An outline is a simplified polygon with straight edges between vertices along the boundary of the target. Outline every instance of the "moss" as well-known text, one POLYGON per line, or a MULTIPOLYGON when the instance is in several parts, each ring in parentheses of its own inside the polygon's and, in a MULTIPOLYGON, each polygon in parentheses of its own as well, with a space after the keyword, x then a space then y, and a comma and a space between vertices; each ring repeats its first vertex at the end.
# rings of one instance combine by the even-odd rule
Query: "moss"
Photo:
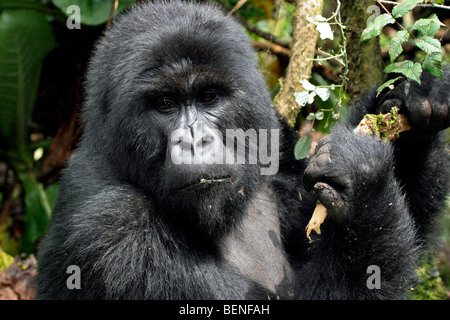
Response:
POLYGON ((433 261, 429 261, 429 259, 424 258, 421 264, 421 267, 416 270, 419 280, 418 284, 414 288, 411 292, 411 298, 414 300, 442 300, 446 299, 447 294, 441 278, 433 261))
POLYGON ((372 114, 365 115, 364 120, 363 120, 365 124, 369 129, 371 133, 369 134, 374 134, 383 141, 391 140, 395 140, 401 130, 398 130, 401 128, 400 119, 398 112, 400 110, 396 107, 393 107, 389 113, 385 114, 380 114, 376 115, 372 114))
POLYGON ((388 124, 390 126, 388 127, 393 127, 397 122, 399 120, 398 113, 399 109, 397 107, 393 107, 390 112, 391 113, 391 117, 388 124))

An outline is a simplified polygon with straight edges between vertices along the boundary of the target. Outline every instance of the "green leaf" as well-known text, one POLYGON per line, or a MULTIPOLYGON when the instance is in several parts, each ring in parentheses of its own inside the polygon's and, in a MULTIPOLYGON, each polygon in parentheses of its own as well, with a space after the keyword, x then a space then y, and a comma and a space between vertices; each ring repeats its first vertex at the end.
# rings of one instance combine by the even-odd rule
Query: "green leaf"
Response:
POLYGON ((296 10, 296 6, 294 6, 294 5, 287 2, 283 2, 282 5, 289 13, 290 14, 294 14, 295 10, 296 10))
POLYGON ((296 160, 298 160, 306 158, 309 154, 311 147, 312 142, 310 137, 308 136, 302 136, 296 143, 294 149, 294 155, 296 160))
POLYGON ((375 37, 381 34, 383 27, 387 25, 395 22, 395 19, 389 14, 382 14, 374 19, 367 27, 367 28, 363 30, 362 35, 360 41, 364 41, 375 37))
MULTIPOLYGON (((80 0, 76 1, 72 0, 52 0, 53 4, 60 9, 63 13, 67 15, 68 17, 72 15, 72 12, 67 13, 67 8, 72 5, 76 5, 80 8, 81 14, 81 23, 85 25, 94 26, 102 24, 108 21, 111 9, 111 1, 99 0, 80 0)), ((135 0, 124 0, 119 2, 116 15, 127 7, 136 2, 135 0)))
POLYGON ((416 39, 415 43, 417 47, 418 47, 424 51, 425 53, 430 54, 433 52, 440 52, 441 50, 441 45, 439 41, 439 40, 433 38, 428 36, 424 36, 424 37, 416 39))
POLYGON ((15 168, 21 169, 28 166, 32 155, 28 147, 29 140, 28 135, 28 127, 32 112, 39 82, 42 62, 44 58, 56 45, 52 30, 44 15, 32 10, 3 10, 0 14, 0 119, 0 135, 4 141, 11 142, 6 148, 15 168))
POLYGON ((8 254, 0 249, 0 270, 6 270, 14 261, 14 257, 8 254))
POLYGON ((420 2, 422 2, 422 0, 407 0, 395 6, 392 11, 392 15, 396 18, 398 18, 402 17, 408 13, 411 10, 420 2))
POLYGON ((378 87, 377 92, 377 96, 387 87, 388 87, 398 80, 404 77, 400 76, 399 77, 392 79, 384 83, 378 87))
POLYGON ((315 117, 315 113, 310 113, 306 118, 306 120, 313 120, 315 117))
POLYGON ((422 66, 424 70, 425 70, 435 77, 444 78, 442 64, 442 57, 441 52, 434 52, 426 56, 422 66))
POLYGON ((322 111, 320 111, 315 114, 315 118, 318 120, 323 120, 324 116, 324 112, 322 111))
MULTIPOLYGON (((440 27, 446 27, 446 25, 440 21, 436 14, 433 14, 428 17, 429 18, 424 19, 420 19, 415 22, 416 23, 407 29, 409 30, 413 30, 417 29, 418 30, 422 27, 426 27, 431 23, 437 24, 440 27)), ((428 35, 430 36, 434 36, 434 34, 432 35, 428 35)))
POLYGON ((59 186, 57 183, 53 183, 45 188, 45 192, 52 212, 53 210, 53 209, 56 203, 57 198, 59 194, 59 186))
POLYGON ((38 182, 34 175, 27 172, 19 172, 18 176, 25 190, 25 224, 26 226, 24 235, 22 236, 21 243, 22 250, 27 253, 30 253, 34 251, 34 244, 37 239, 44 234, 47 228, 58 191, 57 185, 51 185, 45 189, 42 184, 38 182))
MULTIPOLYGON (((443 27, 446 27, 446 24, 442 23, 438 17, 434 12, 433 14, 428 17, 427 19, 431 20, 443 27)), ((426 22, 423 23, 426 24, 426 22)))
POLYGON ((409 31, 416 30, 418 30, 420 38, 421 37, 425 36, 434 37, 439 30, 440 28, 440 22, 436 22, 436 20, 432 19, 421 19, 415 22, 415 24, 408 28, 409 31))
POLYGON ((417 63, 413 63, 412 61, 407 60, 405 61, 392 64, 388 66, 383 70, 387 73, 400 73, 407 77, 408 78, 414 80, 420 84, 420 76, 422 72, 422 68, 420 64, 416 62, 417 63))
POLYGON ((402 44, 408 40, 410 35, 407 31, 403 30, 397 32, 390 42, 389 51, 390 59, 392 63, 403 51, 402 44))

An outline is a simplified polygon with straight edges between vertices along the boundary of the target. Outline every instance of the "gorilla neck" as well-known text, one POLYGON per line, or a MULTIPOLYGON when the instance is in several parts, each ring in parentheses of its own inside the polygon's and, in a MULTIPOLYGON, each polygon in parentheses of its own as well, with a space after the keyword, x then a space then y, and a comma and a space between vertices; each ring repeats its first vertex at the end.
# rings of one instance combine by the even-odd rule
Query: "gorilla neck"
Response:
POLYGON ((164 200, 160 204, 160 209, 164 218, 166 218, 167 223, 171 224, 189 239, 196 241, 213 241, 215 242, 231 232, 242 220, 247 213, 249 205, 254 195, 254 187, 248 186, 245 190, 241 189, 237 190, 231 187, 225 188, 216 188, 213 186, 203 194, 194 193, 164 200))

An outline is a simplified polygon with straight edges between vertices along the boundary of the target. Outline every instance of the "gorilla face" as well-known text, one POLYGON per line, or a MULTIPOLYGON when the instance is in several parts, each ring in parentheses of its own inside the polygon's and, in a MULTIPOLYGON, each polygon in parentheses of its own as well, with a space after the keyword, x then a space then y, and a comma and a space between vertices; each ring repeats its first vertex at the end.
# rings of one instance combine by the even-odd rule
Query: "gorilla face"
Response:
MULTIPOLYGON (((258 143, 261 139, 251 139, 248 133, 259 133, 260 129, 277 129, 279 125, 274 114, 268 92, 254 60, 254 54, 241 27, 216 11, 198 13, 206 16, 197 20, 194 15, 173 14, 174 19, 161 21, 161 17, 171 16, 169 12, 159 13, 160 7, 156 6, 154 11, 141 16, 134 14, 132 20, 127 14, 119 19, 97 46, 90 70, 97 70, 88 74, 88 96, 83 115, 86 125, 86 139, 94 139, 90 143, 96 146, 98 156, 106 157, 115 170, 112 174, 144 190, 152 196, 167 215, 190 221, 211 233, 216 232, 216 228, 229 226, 239 215, 245 202, 263 178, 260 169, 260 161, 249 161, 253 154, 259 155, 258 143), (245 162, 239 161, 237 149, 240 142, 246 146, 245 162), (228 142, 230 129, 236 138, 236 146, 228 142), (155 28, 158 24, 165 25, 159 31, 155 28)), ((189 5, 185 10, 195 10, 195 6, 189 5)))

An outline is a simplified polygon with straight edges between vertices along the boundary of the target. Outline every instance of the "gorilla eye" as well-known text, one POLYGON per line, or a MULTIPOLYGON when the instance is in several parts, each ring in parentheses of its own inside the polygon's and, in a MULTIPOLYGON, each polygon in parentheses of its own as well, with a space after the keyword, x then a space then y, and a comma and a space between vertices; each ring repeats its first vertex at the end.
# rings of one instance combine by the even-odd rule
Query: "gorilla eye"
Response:
POLYGON ((214 102, 217 98, 218 96, 216 92, 212 91, 205 91, 200 97, 200 102, 203 103, 208 104, 214 102))
POLYGON ((157 106, 158 109, 161 110, 167 110, 171 109, 175 107, 175 105, 170 99, 164 98, 162 99, 161 99, 157 106))

